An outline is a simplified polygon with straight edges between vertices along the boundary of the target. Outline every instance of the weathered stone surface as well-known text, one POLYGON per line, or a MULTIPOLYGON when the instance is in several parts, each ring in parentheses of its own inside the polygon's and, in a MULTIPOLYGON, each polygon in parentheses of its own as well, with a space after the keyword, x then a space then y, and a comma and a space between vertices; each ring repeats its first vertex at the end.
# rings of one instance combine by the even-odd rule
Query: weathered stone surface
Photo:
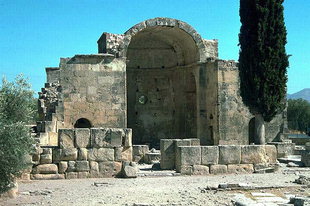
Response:
POLYGON ((132 161, 132 156, 133 158, 132 151, 132 147, 123 147, 123 152, 122 150, 121 157, 122 161, 132 161))
POLYGON ((61 179, 65 179, 65 175, 63 174, 33 174, 32 176, 31 174, 31 179, 36 180, 48 180, 61 179))
POLYGON ((210 174, 222 174, 227 173, 227 165, 210 165, 210 174))
POLYGON ((116 147, 122 146, 122 139, 125 138, 125 133, 123 129, 113 128, 111 128, 110 131, 110 137, 111 135, 110 140, 111 138, 110 146, 115 147, 116 147))
POLYGON ((191 144, 192 140, 190 139, 173 139, 175 148, 175 151, 178 147, 183 146, 191 146, 191 144))
POLYGON ((310 167, 310 151, 304 151, 301 156, 301 161, 303 162, 304 166, 309 167, 310 167))
POLYGON ((53 153, 53 160, 54 162, 65 161, 72 161, 77 160, 78 152, 76 148, 72 148, 68 149, 55 149, 53 153))
POLYGON ((201 165, 201 148, 198 146, 180 146, 182 147, 178 147, 176 155, 176 171, 179 172, 181 168, 181 166, 186 165, 201 165))
POLYGON ((227 170, 228 173, 240 174, 249 173, 254 173, 254 168, 252 164, 235 164, 237 165, 232 164, 230 165, 228 165, 227 170))
POLYGON ((59 145, 61 149, 67 149, 74 148, 74 141, 75 137, 74 130, 72 129, 59 129, 58 132, 59 141, 59 145))
POLYGON ((193 165, 192 168, 192 174, 195 175, 205 175, 209 174, 209 168, 208 166, 200 165, 193 165))
POLYGON ((223 145, 219 146, 219 164, 239 164, 241 160, 241 148, 240 146, 230 145, 223 145))
POLYGON ((90 147, 90 129, 86 128, 76 128, 75 131, 75 139, 76 147, 81 148, 86 148, 90 147))
POLYGON ((76 171, 79 172, 86 172, 90 170, 89 162, 87 161, 76 161, 76 171))
POLYGON ((191 146, 200 146, 200 139, 196 138, 192 138, 190 139, 189 139, 191 143, 191 146))
POLYGON ((133 161, 136 162, 143 162, 144 160, 144 158, 145 154, 149 152, 149 148, 148 145, 134 145, 132 146, 133 154, 133 161))
POLYGON ((193 166, 187 165, 182 165, 179 172, 183 175, 192 175, 193 171, 193 167, 192 169, 193 166))
MULTIPOLYGON (((123 129, 115 128, 92 128, 91 131, 91 136, 92 146, 96 148, 107 147, 118 147, 122 146, 122 142, 123 138, 126 138, 126 135, 128 135, 127 138, 131 138, 129 137, 129 133, 125 134, 125 132, 123 129)), ((127 139, 128 140, 124 139, 125 142, 125 140, 128 142, 125 144, 130 145, 129 142, 131 140, 127 139)))
POLYGON ((59 167, 58 172, 61 174, 65 173, 68 168, 68 162, 64 161, 60 161, 62 162, 59 162, 58 169, 59 167))
POLYGON ((132 145, 132 129, 127 128, 123 131, 125 132, 125 136, 123 137, 124 139, 124 145, 122 146, 127 147, 131 147, 132 145))
POLYGON ((122 164, 121 162, 114 162, 114 173, 117 175, 121 172, 122 164))
POLYGON ((217 146, 201 146, 201 164, 203 165, 218 164, 219 156, 219 147, 217 146))
POLYGON ((268 144, 275 145, 277 149, 277 158, 280 158, 287 157, 288 155, 292 155, 294 152, 295 145, 294 143, 284 142, 272 142, 268 144))
POLYGON ((88 160, 91 161, 106 161, 104 162, 110 161, 114 161, 114 149, 108 148, 93 148, 88 150, 88 160))
POLYGON ((101 177, 112 177, 114 174, 114 162, 99 162, 99 172, 101 177))
POLYGON ((97 148, 103 147, 105 146, 109 146, 111 139, 109 138, 111 138, 109 129, 105 128, 92 128, 91 131, 91 146, 97 148))
POLYGON ((88 172, 78 172, 78 178, 81 179, 89 178, 90 177, 90 173, 88 172))
POLYGON ((144 162, 147 164, 152 164, 160 162, 161 155, 160 153, 148 152, 150 153, 146 153, 144 157, 144 162))
POLYGON ((253 164, 264 163, 268 160, 266 160, 266 156, 265 145, 244 145, 246 146, 241 146, 241 163, 244 164, 253 164))
POLYGON ((90 166, 90 177, 94 178, 98 178, 99 176, 99 166, 98 162, 92 161, 89 162, 90 166))
POLYGON ((67 172, 76 172, 76 162, 74 161, 68 161, 68 165, 67 172))
POLYGON ((122 155, 123 147, 115 147, 114 150, 114 160, 117 161, 122 161, 122 155))
POLYGON ((160 143, 161 158, 160 165, 161 169, 174 169, 175 167, 175 150, 174 143, 172 139, 162 139, 161 138, 160 143))
POLYGON ((56 174, 58 172, 58 168, 56 164, 44 164, 36 166, 33 170, 33 173, 38 174, 56 174))
POLYGON ((68 172, 65 174, 66 178, 67 179, 77 179, 78 177, 78 172, 68 172))
POLYGON ((85 148, 82 148, 78 149, 78 158, 76 159, 81 160, 87 160, 88 150, 85 148))
POLYGON ((42 154, 52 154, 52 148, 42 148, 42 154))
POLYGON ((136 168, 129 163, 131 162, 127 161, 128 162, 124 161, 122 165, 121 176, 125 178, 136 178, 137 176, 136 172, 137 172, 136 168))
POLYGON ((41 154, 40 157, 41 155, 40 160, 40 164, 51 164, 52 162, 52 154, 41 154))
POLYGON ((275 146, 273 145, 265 145, 265 149, 266 159, 268 163, 276 163, 277 161, 277 150, 275 146))

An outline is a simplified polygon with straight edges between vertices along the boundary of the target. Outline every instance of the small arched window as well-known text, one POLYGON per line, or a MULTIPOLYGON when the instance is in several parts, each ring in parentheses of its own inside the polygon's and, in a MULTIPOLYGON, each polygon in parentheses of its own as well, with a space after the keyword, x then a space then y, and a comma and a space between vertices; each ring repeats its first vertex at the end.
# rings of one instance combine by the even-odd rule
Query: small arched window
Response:
POLYGON ((91 125, 91 123, 88 119, 84 118, 79 118, 81 119, 78 119, 74 125, 74 128, 89 128, 93 127, 91 125))

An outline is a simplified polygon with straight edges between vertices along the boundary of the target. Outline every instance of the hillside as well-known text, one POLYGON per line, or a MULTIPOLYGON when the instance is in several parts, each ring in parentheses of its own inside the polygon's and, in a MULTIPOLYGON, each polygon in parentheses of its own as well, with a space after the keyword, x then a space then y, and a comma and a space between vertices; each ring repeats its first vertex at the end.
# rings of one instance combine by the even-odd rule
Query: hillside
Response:
POLYGON ((296 99, 301 98, 306 100, 310 102, 310 88, 306 88, 298 92, 292 94, 288 94, 287 97, 289 99, 296 99))

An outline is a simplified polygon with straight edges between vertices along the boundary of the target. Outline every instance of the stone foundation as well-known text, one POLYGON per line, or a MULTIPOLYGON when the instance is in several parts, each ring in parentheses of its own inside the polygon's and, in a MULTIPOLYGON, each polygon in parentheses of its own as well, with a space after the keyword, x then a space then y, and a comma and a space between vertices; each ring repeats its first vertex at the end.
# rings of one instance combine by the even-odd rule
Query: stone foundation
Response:
POLYGON ((221 174, 228 173, 253 173, 276 163, 277 161, 277 148, 273 145, 231 145, 205 146, 193 145, 194 140, 164 139, 161 142, 161 160, 160 164, 162 169, 174 169, 182 174, 193 175, 221 174))
POLYGON ((32 169, 31 175, 31 179, 67 179, 84 178, 111 177, 116 175, 120 172, 123 161, 132 161, 131 129, 121 128, 77 128, 75 129, 59 129, 58 134, 58 146, 54 147, 44 147, 39 149, 37 154, 33 155, 33 160, 35 164, 32 169))

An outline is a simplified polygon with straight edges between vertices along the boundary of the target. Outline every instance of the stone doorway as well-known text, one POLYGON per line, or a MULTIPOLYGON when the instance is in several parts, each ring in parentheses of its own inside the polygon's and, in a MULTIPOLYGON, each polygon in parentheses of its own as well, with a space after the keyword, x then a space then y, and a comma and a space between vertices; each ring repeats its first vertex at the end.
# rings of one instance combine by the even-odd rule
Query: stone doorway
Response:
POLYGON ((199 56, 198 50, 194 41, 191 36, 181 29, 175 27, 155 26, 143 30, 133 36, 127 50, 127 63, 126 67, 127 79, 127 101, 128 105, 127 112, 127 120, 128 128, 133 128, 133 144, 150 144, 151 147, 159 148, 159 140, 163 138, 197 138, 197 94, 195 73, 199 56))

